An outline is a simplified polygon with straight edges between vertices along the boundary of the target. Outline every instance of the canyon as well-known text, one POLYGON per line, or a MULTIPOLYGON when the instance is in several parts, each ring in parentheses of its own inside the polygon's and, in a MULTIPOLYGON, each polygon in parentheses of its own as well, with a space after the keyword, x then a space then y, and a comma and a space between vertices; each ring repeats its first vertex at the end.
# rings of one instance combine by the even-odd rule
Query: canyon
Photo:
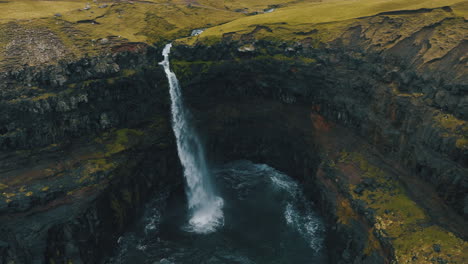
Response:
POLYGON ((265 164, 294 178, 304 190, 304 194, 323 217, 326 228, 324 241, 328 263, 466 263, 468 248, 466 225, 468 217, 468 130, 467 17, 468 3, 463 1, 445 1, 437 5, 430 1, 390 1, 393 5, 354 1, 360 8, 340 16, 330 10, 349 9, 347 1, 260 1, 256 7, 238 0, 225 7, 209 1, 195 1, 191 5, 161 1, 121 1, 102 8, 92 5, 93 15, 74 6, 58 15, 42 18, 13 18, 0 24, 1 61, 0 68, 0 263, 102 263, 115 251, 119 238, 144 212, 145 205, 157 193, 181 194, 184 187, 183 165, 179 159, 176 137, 172 131, 170 89, 161 61, 164 46, 172 40, 171 69, 178 79, 185 103, 210 163, 221 164, 242 159, 265 164), (191 30, 206 29, 201 34, 190 36, 191 30), (87 23, 90 15, 96 24, 87 23))

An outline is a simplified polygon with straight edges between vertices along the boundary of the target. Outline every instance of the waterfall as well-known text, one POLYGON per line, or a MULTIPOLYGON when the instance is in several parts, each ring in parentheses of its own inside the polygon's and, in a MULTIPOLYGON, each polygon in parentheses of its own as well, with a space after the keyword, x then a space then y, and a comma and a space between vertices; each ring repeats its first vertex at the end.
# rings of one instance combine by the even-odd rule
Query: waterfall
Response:
POLYGON ((172 44, 167 44, 163 51, 164 60, 160 64, 163 66, 169 82, 171 102, 172 124, 177 143, 178 155, 182 165, 186 183, 186 189, 190 218, 187 228, 188 231, 199 233, 209 233, 215 231, 217 227, 224 225, 224 218, 222 210, 223 204, 223 199, 215 195, 211 181, 210 171, 208 170, 203 147, 195 130, 190 123, 188 111, 184 107, 181 90, 177 77, 170 68, 169 56, 172 44))

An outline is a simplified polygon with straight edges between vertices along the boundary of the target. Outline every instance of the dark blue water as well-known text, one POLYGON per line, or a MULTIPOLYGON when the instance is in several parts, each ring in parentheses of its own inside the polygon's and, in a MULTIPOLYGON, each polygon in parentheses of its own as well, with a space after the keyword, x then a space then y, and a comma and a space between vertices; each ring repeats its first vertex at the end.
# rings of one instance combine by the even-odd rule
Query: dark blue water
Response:
POLYGON ((188 216, 186 202, 183 194, 169 196, 167 192, 161 192, 148 204, 145 215, 138 222, 132 231, 127 233, 119 239, 119 248, 117 254, 107 263, 144 263, 212 264, 254 264, 289 264, 326 263, 323 245, 324 230, 321 218, 313 210, 312 203, 305 198, 299 185, 288 176, 266 165, 252 163, 248 161, 238 161, 224 165, 214 171, 216 185, 224 200, 224 225, 215 232, 208 234, 198 234, 185 231, 188 216))

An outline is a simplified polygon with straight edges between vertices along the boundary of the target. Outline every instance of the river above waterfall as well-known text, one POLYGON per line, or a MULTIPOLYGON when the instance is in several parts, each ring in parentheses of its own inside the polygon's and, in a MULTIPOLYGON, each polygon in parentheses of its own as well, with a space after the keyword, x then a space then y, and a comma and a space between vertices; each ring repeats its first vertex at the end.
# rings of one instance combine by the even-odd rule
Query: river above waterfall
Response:
POLYGON ((207 234, 200 234, 189 232, 184 228, 190 215, 186 205, 187 201, 183 193, 171 194, 164 192, 156 194, 154 199, 148 204, 144 216, 135 223, 131 230, 119 239, 119 247, 114 257, 108 263, 145 263, 216 264, 226 263, 251 264, 289 264, 326 263, 323 245, 324 230, 321 218, 313 209, 311 202, 306 199, 299 184, 288 176, 264 164, 257 164, 247 161, 237 161, 221 166, 213 171, 214 179, 225 202, 224 213, 224 225, 215 232, 207 234))

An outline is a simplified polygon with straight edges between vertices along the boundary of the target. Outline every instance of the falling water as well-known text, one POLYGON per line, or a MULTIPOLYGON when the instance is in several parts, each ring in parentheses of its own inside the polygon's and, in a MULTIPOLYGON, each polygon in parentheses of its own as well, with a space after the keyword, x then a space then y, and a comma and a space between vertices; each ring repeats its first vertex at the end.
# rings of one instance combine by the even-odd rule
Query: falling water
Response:
POLYGON ((187 110, 184 107, 181 91, 177 77, 170 69, 169 56, 172 44, 167 44, 163 51, 164 60, 160 64, 163 66, 169 82, 170 90, 172 118, 172 123, 177 142, 178 153, 182 166, 187 186, 186 191, 188 199, 188 203, 190 218, 187 228, 188 231, 199 233, 209 233, 215 231, 217 227, 222 226, 224 222, 224 218, 222 210, 223 204, 223 200, 214 194, 213 187, 210 178, 210 173, 207 167, 203 148, 196 132, 189 122, 187 110))

